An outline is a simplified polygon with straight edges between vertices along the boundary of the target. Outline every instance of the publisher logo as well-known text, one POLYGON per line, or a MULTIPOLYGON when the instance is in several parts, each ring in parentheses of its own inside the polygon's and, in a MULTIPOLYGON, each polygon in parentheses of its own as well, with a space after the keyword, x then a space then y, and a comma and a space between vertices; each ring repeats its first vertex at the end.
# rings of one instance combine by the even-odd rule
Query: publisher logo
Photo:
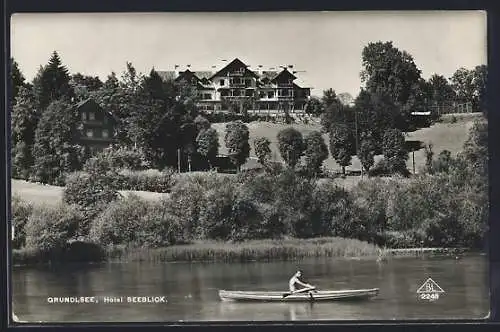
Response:
POLYGON ((438 300, 441 294, 446 292, 433 280, 434 279, 428 278, 417 291, 418 296, 422 300, 428 301, 430 302, 438 300))

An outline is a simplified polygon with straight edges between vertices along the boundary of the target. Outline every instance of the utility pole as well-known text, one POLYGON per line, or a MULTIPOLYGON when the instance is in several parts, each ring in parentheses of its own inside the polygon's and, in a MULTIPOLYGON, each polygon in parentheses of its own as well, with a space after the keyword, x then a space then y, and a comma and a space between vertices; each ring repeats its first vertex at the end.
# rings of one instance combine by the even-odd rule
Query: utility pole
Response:
POLYGON ((416 174, 415 165, 415 152, 413 149, 412 154, 412 160, 413 168, 413 172, 414 176, 416 174))
POLYGON ((181 161, 180 157, 181 155, 180 150, 181 152, 180 148, 177 150, 178 154, 178 172, 181 173, 181 161))

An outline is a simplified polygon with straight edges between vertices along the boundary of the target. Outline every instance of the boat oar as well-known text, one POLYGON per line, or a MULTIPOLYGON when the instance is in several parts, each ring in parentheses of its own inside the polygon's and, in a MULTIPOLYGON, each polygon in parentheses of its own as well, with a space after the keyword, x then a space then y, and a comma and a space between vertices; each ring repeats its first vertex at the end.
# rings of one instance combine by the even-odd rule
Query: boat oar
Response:
POLYGON ((312 287, 305 288, 292 292, 284 293, 282 297, 285 298, 291 295, 296 294, 297 294, 309 291, 315 290, 317 288, 314 286, 312 287))

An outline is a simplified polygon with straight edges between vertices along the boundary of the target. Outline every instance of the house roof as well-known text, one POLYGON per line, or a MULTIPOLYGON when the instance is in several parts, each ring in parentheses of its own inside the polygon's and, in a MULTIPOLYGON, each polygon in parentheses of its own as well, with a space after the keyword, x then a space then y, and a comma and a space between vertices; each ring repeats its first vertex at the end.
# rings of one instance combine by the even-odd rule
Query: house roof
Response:
POLYGON ((249 74, 255 77, 259 77, 258 76, 254 71, 250 70, 249 70, 247 65, 237 58, 235 58, 235 59, 218 71, 209 77, 212 79, 217 76, 226 76, 227 73, 231 70, 233 70, 237 68, 245 68, 245 75, 249 74))
POLYGON ((276 71, 262 71, 259 76, 261 80, 265 78, 271 80, 277 76, 278 72, 276 71))
POLYGON ((88 98, 82 101, 81 101, 75 105, 77 109, 78 109, 85 105, 90 103, 95 105, 98 109, 102 111, 106 114, 110 116, 113 120, 118 121, 118 119, 112 112, 105 110, 92 98, 88 98))
POLYGON ((284 68, 279 74, 272 79, 272 81, 286 80, 290 79, 295 80, 297 77, 290 72, 289 72, 287 68, 284 68))

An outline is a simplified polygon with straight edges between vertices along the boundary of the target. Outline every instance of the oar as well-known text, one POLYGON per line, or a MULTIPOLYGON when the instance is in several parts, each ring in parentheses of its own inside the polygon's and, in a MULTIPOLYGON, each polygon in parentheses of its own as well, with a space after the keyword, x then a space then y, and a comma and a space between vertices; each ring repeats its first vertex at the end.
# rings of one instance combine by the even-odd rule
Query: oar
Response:
POLYGON ((305 288, 292 292, 284 293, 282 297, 285 298, 291 295, 305 292, 314 290, 317 288, 315 286, 311 287, 305 288))

